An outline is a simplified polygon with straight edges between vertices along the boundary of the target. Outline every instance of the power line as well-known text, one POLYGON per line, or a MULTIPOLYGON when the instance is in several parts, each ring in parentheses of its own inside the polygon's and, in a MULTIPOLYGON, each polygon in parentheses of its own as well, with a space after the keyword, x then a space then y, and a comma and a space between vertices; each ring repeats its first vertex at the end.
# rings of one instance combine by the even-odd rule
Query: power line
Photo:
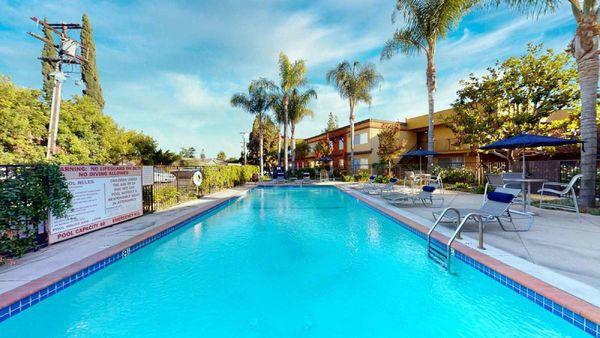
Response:
POLYGON ((85 58, 80 55, 81 45, 78 41, 71 39, 68 34, 69 29, 82 29, 82 25, 75 23, 50 23, 45 20, 41 20, 36 17, 30 17, 36 24, 48 29, 59 37, 59 43, 54 43, 50 40, 37 34, 30 32, 27 33, 45 43, 53 46, 57 51, 58 58, 53 58, 39 57, 40 60, 47 61, 55 64, 55 70, 50 75, 54 77, 55 85, 53 89, 50 113, 50 121, 48 131, 48 141, 46 158, 51 159, 56 152, 56 147, 62 90, 62 83, 66 80, 67 76, 63 71, 63 64, 81 65, 86 62, 85 58))

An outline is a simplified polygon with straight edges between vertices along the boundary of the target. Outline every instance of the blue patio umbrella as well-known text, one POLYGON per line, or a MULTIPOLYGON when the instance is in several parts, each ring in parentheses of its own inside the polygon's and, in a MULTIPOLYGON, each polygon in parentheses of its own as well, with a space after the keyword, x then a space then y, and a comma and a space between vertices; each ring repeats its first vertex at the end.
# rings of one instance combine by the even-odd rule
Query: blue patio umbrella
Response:
POLYGON ((420 150, 413 150, 403 154, 402 156, 405 157, 419 157, 419 170, 422 171, 422 165, 421 161, 423 156, 432 156, 437 155, 439 154, 433 151, 418 149, 420 150))
MULTIPOLYGON (((567 139, 522 133, 490 144, 479 148, 483 150, 498 149, 521 149, 548 146, 557 146, 583 143, 582 141, 571 139, 567 139)), ((523 160, 523 169, 522 178, 525 178, 525 153, 523 150, 522 162, 523 160)))

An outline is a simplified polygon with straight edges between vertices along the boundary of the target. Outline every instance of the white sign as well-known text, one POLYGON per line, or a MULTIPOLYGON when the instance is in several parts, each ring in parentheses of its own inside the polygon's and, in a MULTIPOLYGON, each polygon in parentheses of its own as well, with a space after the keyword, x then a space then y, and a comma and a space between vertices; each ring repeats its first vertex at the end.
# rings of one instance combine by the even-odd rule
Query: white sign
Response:
POLYGON ((49 221, 49 242, 53 243, 74 237, 143 215, 142 182, 142 168, 138 166, 61 166, 61 171, 66 178, 69 189, 73 196, 72 207, 64 218, 56 218, 52 215, 49 221))
POLYGON ((142 185, 145 186, 149 185, 153 185, 154 181, 154 167, 152 166, 143 166, 142 179, 142 185))

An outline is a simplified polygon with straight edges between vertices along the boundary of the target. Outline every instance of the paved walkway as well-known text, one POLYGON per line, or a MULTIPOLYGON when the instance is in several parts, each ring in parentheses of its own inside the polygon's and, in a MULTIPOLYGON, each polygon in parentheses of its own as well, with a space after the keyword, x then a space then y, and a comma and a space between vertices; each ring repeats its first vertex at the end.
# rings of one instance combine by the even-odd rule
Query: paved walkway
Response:
MULTIPOLYGON (((532 265, 546 268, 560 275, 565 276, 581 283, 572 283, 571 287, 578 289, 586 289, 595 295, 595 303, 599 303, 598 298, 600 294, 600 216, 582 214, 579 219, 574 213, 553 210, 541 209, 533 207, 532 210, 538 214, 535 218, 532 229, 527 232, 504 232, 497 223, 489 223, 486 227, 484 233, 484 243, 492 250, 486 250, 488 254, 494 253, 500 255, 508 253, 533 264, 523 270, 531 269, 532 265)), ((450 191, 446 191, 441 196, 445 197, 443 206, 426 207, 421 204, 412 205, 408 203, 398 207, 390 205, 378 196, 369 196, 383 205, 402 213, 411 219, 430 228, 433 224, 432 211, 442 210, 447 207, 464 208, 478 208, 482 202, 482 195, 450 191)), ((463 234, 467 243, 476 244, 477 232, 477 223, 473 222, 465 226, 463 234)), ((442 225, 441 232, 448 234, 452 232, 453 228, 450 224, 442 225)), ((514 221, 516 227, 524 227, 526 222, 523 218, 514 221)), ((510 265, 527 265, 514 260, 510 265)), ((543 280, 553 279, 553 277, 544 276, 543 280)), ((536 271, 523 271, 535 275, 536 271)))
POLYGON ((201 209, 210 207, 232 197, 245 193, 250 187, 238 187, 211 194, 200 199, 184 203, 168 209, 151 214, 107 228, 103 229, 50 246, 28 254, 17 260, 14 265, 6 265, 0 266, 0 295, 41 277, 75 263, 87 257, 92 256, 106 249, 117 245, 133 238, 141 234, 201 209))

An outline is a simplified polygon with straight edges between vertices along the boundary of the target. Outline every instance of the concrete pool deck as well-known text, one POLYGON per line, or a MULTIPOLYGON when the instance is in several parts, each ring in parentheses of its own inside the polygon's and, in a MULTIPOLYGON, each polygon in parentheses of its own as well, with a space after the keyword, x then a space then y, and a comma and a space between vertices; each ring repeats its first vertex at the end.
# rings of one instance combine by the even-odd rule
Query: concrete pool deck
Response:
MULTIPOLYGON (((574 213, 552 210, 540 209, 534 207, 533 211, 537 213, 531 230, 526 232, 504 232, 497 223, 489 223, 486 227, 484 233, 485 250, 477 250, 477 223, 471 222, 463 230, 463 239, 457 241, 533 276, 595 305, 600 307, 600 217, 582 214, 579 220, 574 213)), ((446 191, 442 194, 444 201, 443 206, 426 207, 421 204, 412 205, 411 203, 395 206, 388 203, 379 196, 367 195, 340 184, 341 188, 364 200, 369 200, 371 204, 392 211, 429 229, 434 223, 432 212, 442 210, 447 207, 464 208, 478 208, 482 202, 482 195, 451 191, 446 191)), ((442 224, 435 230, 448 238, 454 230, 451 224, 442 224)), ((519 228, 524 227, 527 222, 523 219, 517 219, 513 222, 519 228)), ((509 222, 504 224, 510 226, 509 222)))
POLYGON ((28 283, 35 283, 40 279, 72 266, 82 269, 82 261, 98 256, 107 251, 112 251, 121 245, 125 245, 139 237, 162 228, 174 225, 205 211, 228 200, 242 195, 253 187, 245 186, 225 190, 211 194, 199 199, 180 204, 174 207, 150 214, 78 237, 43 248, 35 252, 31 252, 16 260, 14 264, 6 264, 0 267, 0 309, 8 303, 8 296, 15 297, 18 290, 26 287, 28 283))

